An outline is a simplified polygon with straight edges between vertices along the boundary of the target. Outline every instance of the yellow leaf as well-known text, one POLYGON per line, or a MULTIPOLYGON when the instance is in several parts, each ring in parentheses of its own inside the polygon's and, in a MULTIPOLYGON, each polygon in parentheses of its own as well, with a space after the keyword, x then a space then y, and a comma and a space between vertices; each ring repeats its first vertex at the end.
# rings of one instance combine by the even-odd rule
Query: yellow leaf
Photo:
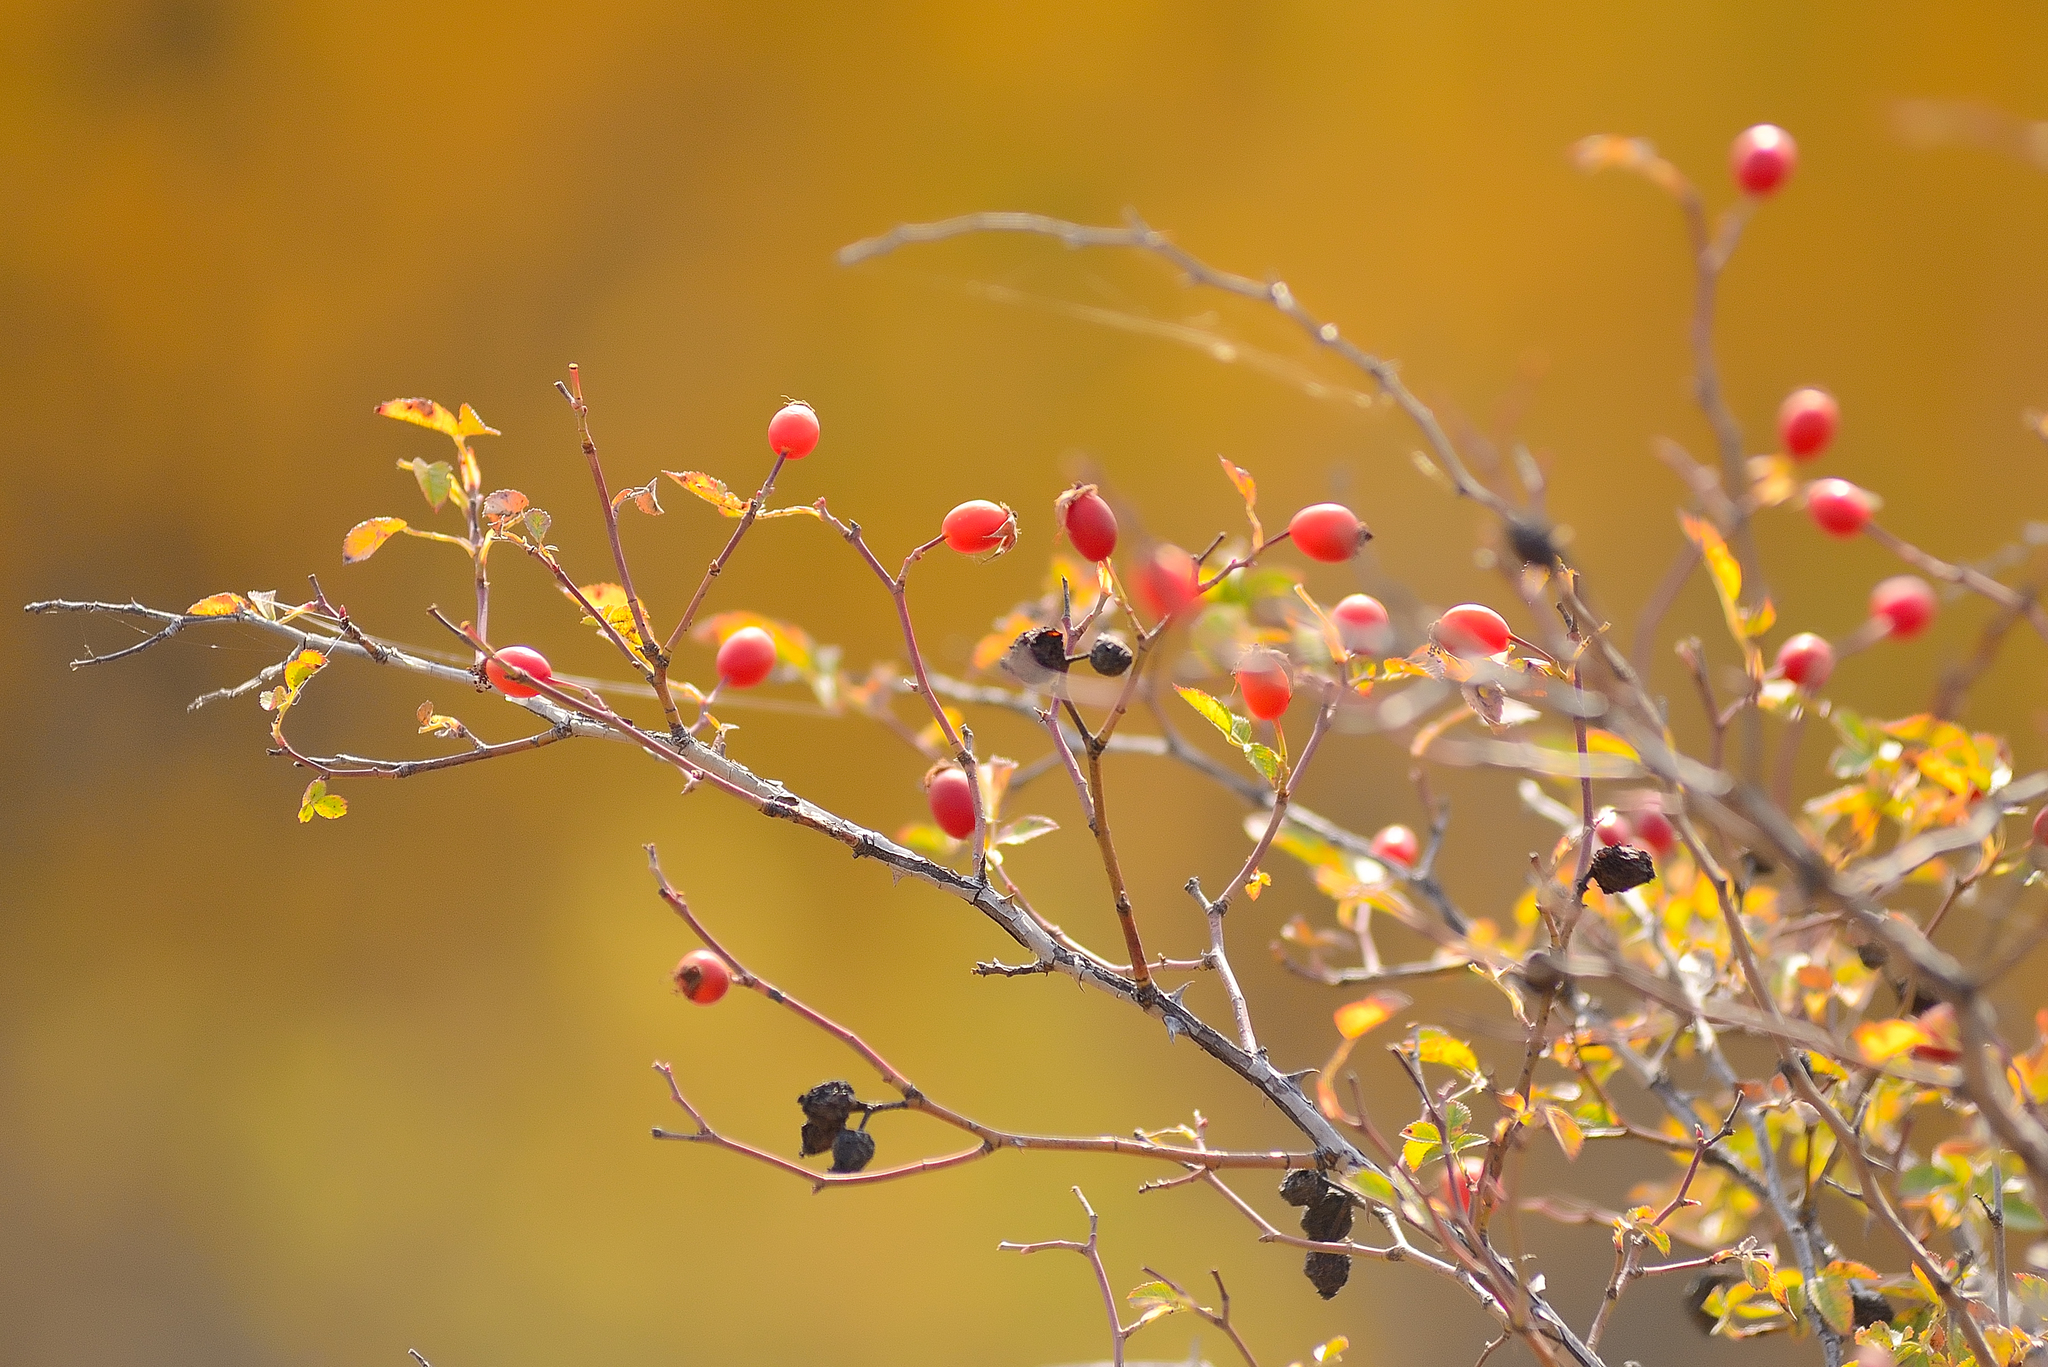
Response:
POLYGON ((1742 573, 1739 563, 1716 529, 1705 521, 1682 512, 1679 516, 1685 534, 1699 549, 1706 564, 1732 633, 1741 641, 1745 636, 1739 605, 1742 586, 1742 573))
POLYGON ((392 517, 377 517, 368 519, 356 525, 345 535, 342 545, 342 559, 345 564, 358 563, 369 558, 390 537, 404 530, 407 525, 403 519, 392 517))
POLYGON ((308 648, 300 651, 285 665, 283 677, 286 688, 294 693, 303 686, 304 682, 326 665, 328 657, 320 651, 308 648))
POLYGON ((376 414, 426 427, 455 439, 463 435, 460 418, 435 401, 424 398, 393 399, 378 405, 375 410, 376 414))
POLYGON ((194 604, 186 610, 186 615, 200 617, 229 616, 251 610, 248 602, 239 594, 227 592, 213 595, 194 604))
POLYGON ((1412 1004, 1412 999, 1398 992, 1380 992, 1337 1008, 1334 1018, 1337 1029, 1348 1040, 1355 1040, 1383 1024, 1398 1012, 1412 1004))
POLYGON ((1559 1106, 1547 1104, 1542 1109, 1542 1117, 1568 1160, 1576 1160, 1583 1148, 1585 1140, 1583 1131, 1574 1117, 1559 1106))
POLYGON ((470 405, 465 403, 461 405, 457 423, 458 434, 463 436, 482 435, 502 435, 499 431, 485 424, 470 405))
POLYGON ((1798 492, 1799 485, 1793 474, 1791 462, 1782 455, 1749 457, 1747 466, 1751 487, 1751 500, 1756 508, 1766 508, 1778 506, 1790 501, 1798 492))
POLYGON ((1417 1046, 1418 1058, 1422 1062, 1448 1066, 1468 1074, 1477 1074, 1479 1069, 1476 1057, 1469 1044, 1433 1027, 1426 1027, 1419 1032, 1417 1046))
POLYGON ((737 518, 743 515, 748 501, 732 493, 723 482, 708 474, 696 471, 663 471, 666 475, 680 484, 689 492, 714 506, 725 516, 737 518))
POLYGON ((1854 1041, 1865 1063, 1877 1066, 1931 1041, 1929 1035, 1913 1020, 1893 1019, 1880 1022, 1866 1022, 1858 1026, 1853 1033, 1854 1041))
POLYGON ((1244 890, 1249 900, 1256 901, 1263 889, 1271 884, 1270 875, 1261 869, 1246 882, 1244 890))
POLYGON ((1321 1344, 1312 1350, 1312 1360, 1319 1367, 1323 1364, 1337 1362, 1350 1345, 1348 1338, 1340 1335, 1321 1344))

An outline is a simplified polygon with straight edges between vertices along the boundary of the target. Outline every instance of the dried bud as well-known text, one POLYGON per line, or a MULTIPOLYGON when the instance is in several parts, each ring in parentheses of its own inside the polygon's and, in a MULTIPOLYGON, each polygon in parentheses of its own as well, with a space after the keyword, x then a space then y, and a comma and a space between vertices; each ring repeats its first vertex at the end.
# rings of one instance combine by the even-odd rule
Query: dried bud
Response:
POLYGON ((1111 635, 1104 635, 1095 640, 1088 657, 1091 668, 1100 675, 1106 677, 1118 677, 1128 671, 1133 662, 1133 655, 1129 647, 1120 639, 1111 635))
POLYGON ((1330 1184, 1320 1171, 1310 1168, 1289 1170, 1278 1190, 1282 1200, 1291 1206, 1304 1207, 1314 1204, 1330 1188, 1330 1184))
POLYGON ((1554 957, 1547 952, 1539 950, 1529 955, 1524 965, 1523 976, 1529 987, 1535 992, 1548 993, 1564 986, 1569 980, 1554 957))
POLYGON ((1630 845, 1605 846, 1594 854, 1588 874, 1589 879, 1605 893, 1614 895, 1650 882, 1657 877, 1654 862, 1648 851, 1630 845))
POLYGON ((809 1156, 824 1152, 833 1147, 856 1103, 854 1090, 848 1082, 835 1080, 819 1084, 800 1096, 796 1101, 807 1117, 801 1133, 801 1156, 809 1156))
POLYGON ((861 1171, 874 1156, 876 1145, 874 1138, 864 1130, 842 1130, 831 1145, 833 1158, 831 1170, 836 1173, 852 1173, 861 1171))
POLYGON ((1010 672, 1029 687, 1043 686, 1056 675, 1066 673, 1067 665, 1064 637, 1057 627, 1040 627, 1027 630, 1016 637, 1009 649, 1005 663, 1010 672))
POLYGON ((1887 1323, 1891 1321, 1895 1312, 1891 1304, 1885 1296, 1873 1289, 1852 1287, 1851 1293, 1855 1328, 1865 1328, 1878 1323, 1887 1323))

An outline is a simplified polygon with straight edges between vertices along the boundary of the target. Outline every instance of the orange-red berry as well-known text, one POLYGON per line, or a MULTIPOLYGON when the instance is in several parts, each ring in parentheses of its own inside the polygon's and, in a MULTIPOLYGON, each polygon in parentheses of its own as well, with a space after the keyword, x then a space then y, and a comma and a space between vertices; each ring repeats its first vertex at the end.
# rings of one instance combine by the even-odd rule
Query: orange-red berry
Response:
POLYGON ((943 520, 942 530, 947 546, 961 554, 977 554, 1008 551, 1015 543, 1018 531, 1014 514, 1006 505, 982 500, 974 500, 957 505, 943 520))
POLYGON ((1797 147, 1792 137, 1781 128, 1770 124, 1760 124, 1746 130, 1733 141, 1730 154, 1731 173, 1744 193, 1754 197, 1763 197, 1775 193, 1795 169, 1797 162, 1797 147))
POLYGON ((1938 606, 1934 590, 1925 580, 1913 575, 1901 575, 1884 580, 1874 587, 1870 599, 1871 617, 1886 622, 1889 637, 1901 640, 1909 639, 1923 631, 1935 618, 1938 606))
POLYGON ((1055 519, 1079 554, 1089 562, 1102 562, 1114 553, 1118 537, 1118 525, 1113 511, 1093 485, 1079 485, 1062 494, 1055 502, 1055 519))
POLYGON ((1290 537, 1303 554, 1317 561, 1336 563, 1351 559, 1372 535, 1351 510, 1338 503, 1323 503, 1308 506, 1297 512, 1288 524, 1290 537))
POLYGON ((1345 649, 1355 654, 1379 655, 1391 648, 1393 635, 1388 611, 1375 597, 1361 593, 1349 595, 1338 602, 1330 613, 1345 649))
POLYGON ((537 696, 539 691, 529 684, 510 677, 505 666, 511 666, 523 671, 534 679, 544 682, 552 679, 551 665, 541 653, 526 646, 511 646, 497 651, 497 658, 485 660, 485 673, 490 683, 509 698, 527 698, 537 696))
POLYGON ((756 626, 747 626, 734 631, 721 644, 716 655, 716 668, 723 685, 736 688, 749 688, 762 682, 773 670, 777 661, 777 650, 774 639, 766 630, 756 626))
POLYGON ((1373 853, 1384 862, 1406 869, 1412 868, 1420 854, 1420 843, 1415 831, 1403 824, 1392 824, 1382 828, 1373 836, 1370 843, 1373 853))
POLYGON ((820 435, 819 420, 810 405, 802 402, 791 402, 776 413, 768 427, 769 446, 776 454, 791 459, 799 459, 810 453, 817 445, 820 435))
POLYGON ((1831 674, 1835 661, 1834 649, 1826 640, 1812 633, 1800 633, 1786 640, 1779 649, 1776 659, 1776 672, 1803 690, 1813 692, 1824 686, 1831 674))
POLYGON ((1814 481, 1807 489, 1806 504, 1810 517, 1822 530, 1836 537, 1852 537, 1861 532, 1870 520, 1876 504, 1875 498, 1864 490, 1838 477, 1814 481))
POLYGON ((1627 817, 1613 808, 1608 808, 1598 815, 1594 824, 1595 835, 1601 844, 1609 847, 1633 843, 1635 833, 1627 817))
POLYGON ((698 949, 682 957, 672 976, 676 991, 693 1003, 707 1005, 715 1003, 725 995, 731 983, 731 972, 724 960, 708 949, 698 949))
POLYGON ((1433 637, 1442 648, 1457 656, 1490 656, 1506 651, 1510 642, 1510 632, 1507 623, 1498 613, 1483 605, 1467 603, 1451 608, 1439 618, 1433 630, 1433 637))
POLYGON ((1810 387, 1793 391, 1781 404, 1778 416, 1780 440, 1787 454, 1798 460, 1812 460, 1821 455, 1833 439, 1839 420, 1839 408, 1835 399, 1827 391, 1810 387))
POLYGON ((1276 651, 1262 649, 1248 652, 1235 669, 1235 677, 1248 712, 1258 720, 1272 721, 1284 714, 1292 698, 1292 685, 1285 658, 1276 651))
POLYGON ((933 770, 926 778, 926 791, 929 807, 935 823, 948 835, 955 839, 967 839, 973 835, 976 825, 972 787, 965 772, 957 766, 947 766, 933 770))
POLYGON ((1164 617, 1181 611, 1197 598, 1199 586, 1199 571, 1193 556, 1177 546, 1161 544, 1144 563, 1138 582, 1139 593, 1155 616, 1164 617))

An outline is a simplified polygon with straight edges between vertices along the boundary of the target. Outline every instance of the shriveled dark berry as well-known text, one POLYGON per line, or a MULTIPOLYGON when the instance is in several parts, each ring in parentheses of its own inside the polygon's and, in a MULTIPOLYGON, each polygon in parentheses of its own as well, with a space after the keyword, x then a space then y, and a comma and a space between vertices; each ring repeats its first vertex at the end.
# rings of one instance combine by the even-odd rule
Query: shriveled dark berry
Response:
POLYGON ((1331 1185, 1320 1171, 1310 1168, 1290 1170, 1280 1184, 1279 1193, 1283 1201, 1290 1205, 1300 1207, 1310 1206, 1323 1196, 1331 1185))
POLYGON ((866 1130, 842 1130, 832 1144, 832 1171, 836 1173, 851 1173, 861 1171, 875 1155, 876 1141, 866 1130))
POLYGON ((1317 1250, 1306 1255, 1304 1272, 1320 1296, 1326 1300, 1333 1298, 1348 1280, 1351 1269, 1351 1259, 1344 1255, 1317 1250))
POLYGON ((1065 672, 1068 666, 1065 641, 1062 632, 1053 626, 1033 629, 1021 634, 1016 643, 1039 667, 1056 672, 1065 672))
POLYGON ((1859 960, 1865 968, 1874 970, 1884 965, 1889 960, 1890 954, 1887 946, 1876 940, 1869 940, 1857 946, 1856 951, 1859 960))
POLYGON ((1331 1194, 1305 1209, 1302 1218, 1303 1233, 1309 1238, 1321 1242, 1337 1242, 1347 1238, 1351 1231, 1355 1212, 1352 1203, 1340 1189, 1333 1189, 1331 1194))
POLYGON ((835 1080, 819 1084, 796 1099, 806 1118, 801 1135, 801 1155, 810 1156, 832 1149, 856 1103, 856 1095, 850 1084, 844 1081, 835 1080))
POLYGON ((1547 567, 1554 565, 1559 557, 1552 539, 1552 529, 1549 523, 1537 517, 1515 517, 1508 522, 1506 530, 1509 546, 1522 563, 1547 567))
POLYGON ((1879 1323, 1887 1323, 1891 1321, 1895 1312, 1887 1298, 1876 1290, 1852 1287, 1851 1293, 1855 1328, 1861 1329, 1879 1323))
POLYGON ((1654 861, 1647 851, 1631 845, 1619 845, 1601 848, 1592 858, 1588 876, 1605 894, 1614 895, 1645 884, 1657 878, 1654 861))
POLYGON ((1133 661, 1132 651, 1121 639, 1110 635, 1103 635, 1094 642, 1088 657, 1091 668, 1097 673, 1105 677, 1117 677, 1128 671, 1133 661))

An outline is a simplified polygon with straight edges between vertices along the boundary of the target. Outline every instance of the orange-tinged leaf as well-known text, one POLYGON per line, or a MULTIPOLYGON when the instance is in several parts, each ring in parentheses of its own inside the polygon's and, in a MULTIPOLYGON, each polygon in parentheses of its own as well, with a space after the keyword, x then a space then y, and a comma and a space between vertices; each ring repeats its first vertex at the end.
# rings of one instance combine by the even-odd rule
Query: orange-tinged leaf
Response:
POLYGON ((667 476, 682 485, 686 490, 717 508, 725 516, 737 518, 743 515, 748 501, 732 493, 722 481, 706 473, 695 471, 663 471, 667 476))
POLYGON ((1256 483, 1249 473, 1227 459, 1218 455, 1224 472, 1243 499, 1254 545, 1262 544, 1264 540, 1263 529, 1255 510, 1257 495, 1256 483))
POLYGON ((614 510, 629 499, 642 513, 652 516, 659 516, 664 513, 657 496, 657 481, 651 480, 645 485, 621 489, 611 498, 614 510))
POLYGON ((484 500, 481 511, 486 520, 503 521, 524 514, 531 506, 530 500, 521 491, 514 489, 502 489, 491 492, 484 500))
POLYGON ((1263 889, 1271 884, 1271 876, 1263 870, 1258 870, 1246 883, 1244 889, 1246 896, 1253 901, 1257 901, 1263 889))
POLYGON ((1412 1004, 1412 999, 1398 992, 1380 992, 1339 1007, 1334 1014, 1335 1026, 1347 1040, 1355 1040, 1383 1024, 1400 1011, 1412 1004))
POLYGON ((1930 1041, 1929 1034, 1913 1021, 1901 1018, 1877 1022, 1864 1022, 1853 1031, 1853 1039, 1864 1062, 1873 1066, 1878 1066, 1930 1041))
POLYGON ((286 688, 296 693, 311 676, 327 664, 329 657, 317 650, 308 648, 300 651, 286 663, 283 675, 286 688))
POLYGON ((345 535, 342 545, 342 559, 345 564, 355 564, 367 559, 392 536, 405 530, 407 525, 404 519, 393 517, 374 517, 359 523, 345 535))
POLYGON ((600 582, 581 587, 581 592, 591 605, 601 611, 612 608, 629 608, 630 604, 624 589, 616 583, 600 582))
POLYGON ((213 595, 194 604, 186 610, 186 615, 199 617, 228 616, 251 610, 249 603, 240 595, 229 591, 213 595))
POLYGON ((1583 1131, 1574 1117, 1560 1106, 1547 1104, 1542 1107, 1542 1117, 1567 1159, 1575 1161, 1582 1151, 1585 1140, 1583 1131))

